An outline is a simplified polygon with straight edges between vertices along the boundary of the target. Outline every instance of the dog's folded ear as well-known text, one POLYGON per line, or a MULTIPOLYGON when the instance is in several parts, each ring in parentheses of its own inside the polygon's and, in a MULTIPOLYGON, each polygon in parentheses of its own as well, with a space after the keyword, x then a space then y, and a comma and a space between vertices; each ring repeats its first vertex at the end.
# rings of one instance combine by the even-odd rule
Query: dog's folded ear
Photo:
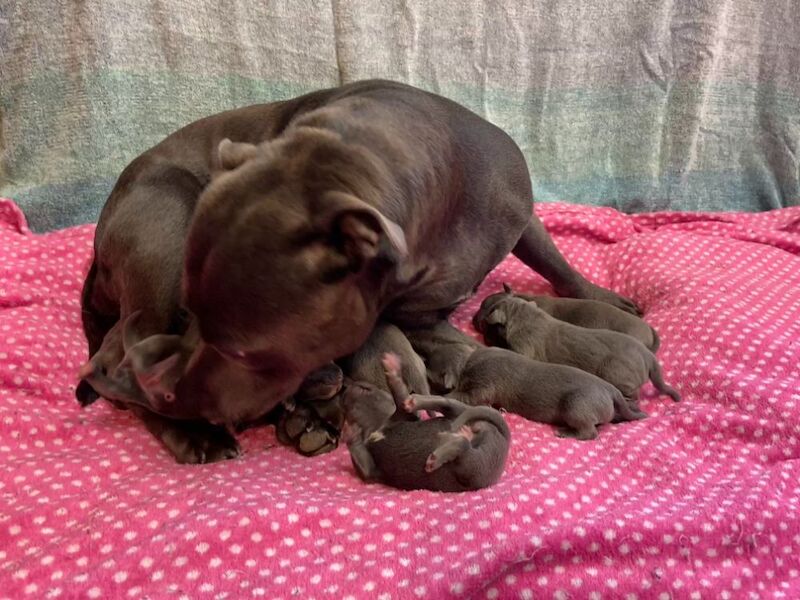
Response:
POLYGON ((241 142, 233 142, 229 139, 225 138, 218 144, 218 157, 221 168, 225 170, 232 170, 237 168, 256 155, 257 151, 257 146, 253 144, 241 142))
POLYGON ((346 257, 350 270, 359 271, 370 259, 383 258, 396 262, 407 255, 407 246, 404 232, 400 226, 360 199, 350 194, 339 192, 328 192, 324 197, 325 204, 318 217, 320 226, 326 230, 330 242, 338 252, 346 257))

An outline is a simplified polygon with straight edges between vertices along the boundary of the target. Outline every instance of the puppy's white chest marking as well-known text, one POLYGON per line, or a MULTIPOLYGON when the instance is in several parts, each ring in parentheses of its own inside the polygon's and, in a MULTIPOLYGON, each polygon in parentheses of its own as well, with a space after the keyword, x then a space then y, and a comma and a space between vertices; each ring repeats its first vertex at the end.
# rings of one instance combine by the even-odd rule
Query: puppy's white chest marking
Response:
POLYGON ((368 441, 373 442, 377 442, 382 440, 386 438, 382 431, 379 430, 374 432, 368 437, 368 441))

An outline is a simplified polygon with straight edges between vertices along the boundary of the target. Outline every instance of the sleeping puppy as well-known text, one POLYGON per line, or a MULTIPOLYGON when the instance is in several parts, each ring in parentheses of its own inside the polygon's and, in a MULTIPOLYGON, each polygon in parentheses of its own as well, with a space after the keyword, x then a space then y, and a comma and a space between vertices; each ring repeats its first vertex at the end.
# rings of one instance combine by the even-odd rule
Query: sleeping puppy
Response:
POLYGON ((396 355, 388 355, 383 359, 391 394, 365 383, 354 383, 347 388, 343 399, 346 421, 344 436, 356 471, 363 480, 380 482, 401 489, 426 489, 434 491, 453 492, 481 489, 494 484, 503 472, 510 442, 510 432, 501 414, 488 407, 469 407, 455 400, 441 397, 411 395, 400 377, 401 365, 396 355), (442 412, 442 417, 421 420, 413 413, 417 410, 442 412))
POLYGON ((458 374, 462 372, 472 350, 482 347, 478 342, 453 326, 448 321, 441 321, 430 328, 405 331, 409 341, 416 352, 423 358, 425 365, 429 382, 433 391, 440 394, 449 392, 456 387, 458 374))
POLYGON ((347 376, 354 381, 366 382, 385 391, 389 391, 382 363, 383 356, 389 352, 399 357, 402 367, 401 377, 407 384, 412 393, 429 394, 430 390, 425 375, 425 367, 419 355, 415 352, 405 334, 397 326, 384 322, 379 322, 375 327, 369 338, 356 352, 340 362, 347 376))
MULTIPOLYGON (((133 330, 138 312, 127 319, 118 321, 106 334, 99 349, 79 371, 79 378, 96 393, 78 398, 83 407, 90 405, 101 395, 118 408, 127 409, 141 419, 150 433, 160 441, 180 464, 204 464, 237 457, 241 451, 237 441, 226 428, 201 419, 167 420, 148 409, 151 403, 148 394, 159 394, 161 402, 167 403, 174 399, 170 390, 158 392, 158 377, 148 381, 148 375, 155 375, 144 370, 137 374, 133 363, 138 364, 154 352, 158 354, 160 350, 151 338, 146 345, 136 347, 133 330)), ((178 377, 183 364, 171 364, 171 368, 160 374, 168 379, 178 377)), ((173 348, 180 348, 182 336, 165 336, 163 340, 173 348)), ((215 392, 235 393, 238 388, 235 376, 229 385, 215 392)), ((241 369, 235 368, 236 373, 242 373, 241 369)))
MULTIPOLYGON (((338 445, 338 434, 342 427, 344 418, 341 408, 339 392, 343 385, 343 370, 333 362, 309 375, 290 401, 284 404, 283 414, 276 425, 278 438, 282 443, 295 446, 302 455, 312 456, 333 449, 338 445)), ((379 321, 367 342, 352 355, 339 361, 347 374, 348 380, 366 383, 384 391, 389 391, 381 360, 384 354, 391 353, 399 355, 402 366, 402 379, 407 382, 411 392, 425 394, 430 392, 422 360, 414 351, 404 334, 394 325, 379 321)))
MULTIPOLYGON (((570 366, 548 364, 533 360, 509 350, 481 346, 464 334, 455 334, 442 327, 437 344, 421 344, 417 347, 425 359, 432 384, 441 392, 470 405, 489 405, 517 414, 533 421, 563 426, 558 435, 587 441, 598 437, 597 426, 611 422, 630 421, 645 418, 646 414, 630 407, 620 391, 612 385, 595 376, 570 366)), ((418 342, 412 334, 412 342, 418 342)))
POLYGON ((558 320, 540 309, 535 302, 508 295, 502 299, 493 298, 491 308, 485 300, 476 324, 489 344, 505 347, 535 360, 571 366, 596 375, 618 388, 628 400, 634 402, 638 401, 639 388, 649 379, 660 392, 669 396, 675 401, 680 401, 680 395, 663 381, 659 361, 642 343, 630 336, 609 330, 584 328, 558 320))
POLYGON ((529 301, 534 301, 540 309, 557 319, 582 327, 592 329, 606 329, 629 335, 637 339, 655 354, 660 345, 660 340, 656 330, 642 319, 607 303, 585 299, 559 298, 550 296, 515 293, 509 285, 504 283, 502 292, 496 293, 487 297, 479 310, 473 317, 473 324, 478 330, 478 324, 484 320, 486 315, 494 306, 496 302, 510 295, 529 301))

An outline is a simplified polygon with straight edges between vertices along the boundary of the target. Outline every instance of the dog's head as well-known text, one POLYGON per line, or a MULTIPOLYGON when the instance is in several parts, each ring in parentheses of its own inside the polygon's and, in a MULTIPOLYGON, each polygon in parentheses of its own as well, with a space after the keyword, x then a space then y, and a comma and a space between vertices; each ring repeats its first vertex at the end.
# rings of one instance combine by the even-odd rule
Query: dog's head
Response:
POLYGON ((213 180, 200 199, 188 236, 183 284, 184 302, 197 319, 203 340, 230 359, 267 376, 290 373, 301 376, 331 360, 354 351, 368 336, 380 310, 379 290, 386 275, 407 252, 402 229, 358 195, 376 192, 370 182, 378 176, 363 168, 366 158, 355 160, 336 135, 312 129, 259 147, 223 141, 219 148, 219 163, 225 170, 213 180))

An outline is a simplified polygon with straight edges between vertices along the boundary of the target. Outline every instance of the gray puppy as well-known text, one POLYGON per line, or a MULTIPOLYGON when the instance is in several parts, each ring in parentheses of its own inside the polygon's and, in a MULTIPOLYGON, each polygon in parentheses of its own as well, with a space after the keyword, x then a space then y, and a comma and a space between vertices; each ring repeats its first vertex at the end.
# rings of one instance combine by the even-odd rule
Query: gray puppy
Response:
POLYGON ((424 339, 418 348, 426 360, 432 384, 435 380, 443 393, 471 405, 489 405, 509 411, 534 421, 565 426, 557 435, 584 440, 597 438, 597 426, 611 422, 630 421, 645 418, 646 414, 630 407, 618 389, 600 378, 570 366, 543 363, 502 348, 488 348, 480 345, 466 335, 437 328, 438 344, 430 343, 430 339, 424 339))
POLYGON ((509 295, 496 301, 490 310, 484 310, 477 324, 489 344, 505 347, 535 360, 571 366, 595 375, 616 386, 629 401, 637 401, 640 387, 649 379, 660 392, 669 396, 675 401, 680 401, 680 394, 663 381, 660 365, 654 354, 640 342, 630 336, 609 330, 583 328, 554 318, 539 308, 536 303, 509 295))
POLYGON ((407 331, 406 334, 413 348, 423 358, 430 386, 435 393, 443 394, 453 390, 457 385, 459 375, 463 370, 472 350, 482 347, 478 342, 446 321, 441 321, 431 328, 407 331))
POLYGON ((400 359, 402 371, 401 376, 408 386, 411 392, 426 395, 431 393, 425 375, 425 366, 419 355, 415 352, 405 334, 397 326, 384 322, 378 322, 366 342, 353 354, 340 362, 346 375, 354 381, 366 382, 385 391, 390 391, 382 363, 383 356, 388 353, 396 354, 400 359))
POLYGON ((587 299, 559 298, 550 296, 515 293, 509 285, 504 283, 502 292, 490 295, 484 301, 480 310, 473 316, 473 325, 478 328, 477 324, 484 320, 486 313, 492 309, 496 302, 510 295, 529 301, 534 301, 540 309, 557 319, 582 327, 592 329, 606 329, 629 335, 643 343, 654 354, 660 346, 660 339, 655 329, 642 319, 637 316, 606 303, 587 299))
POLYGON ((510 432, 501 413, 488 407, 471 407, 450 398, 411 395, 400 377, 401 365, 397 355, 386 355, 384 364, 391 394, 366 383, 355 383, 349 386, 344 394, 343 402, 346 418, 344 437, 357 473, 364 481, 377 481, 401 489, 424 489, 447 492, 475 490, 491 486, 501 477, 506 461, 510 440, 510 432), (442 412, 443 416, 420 421, 414 413, 418 410, 442 412))

